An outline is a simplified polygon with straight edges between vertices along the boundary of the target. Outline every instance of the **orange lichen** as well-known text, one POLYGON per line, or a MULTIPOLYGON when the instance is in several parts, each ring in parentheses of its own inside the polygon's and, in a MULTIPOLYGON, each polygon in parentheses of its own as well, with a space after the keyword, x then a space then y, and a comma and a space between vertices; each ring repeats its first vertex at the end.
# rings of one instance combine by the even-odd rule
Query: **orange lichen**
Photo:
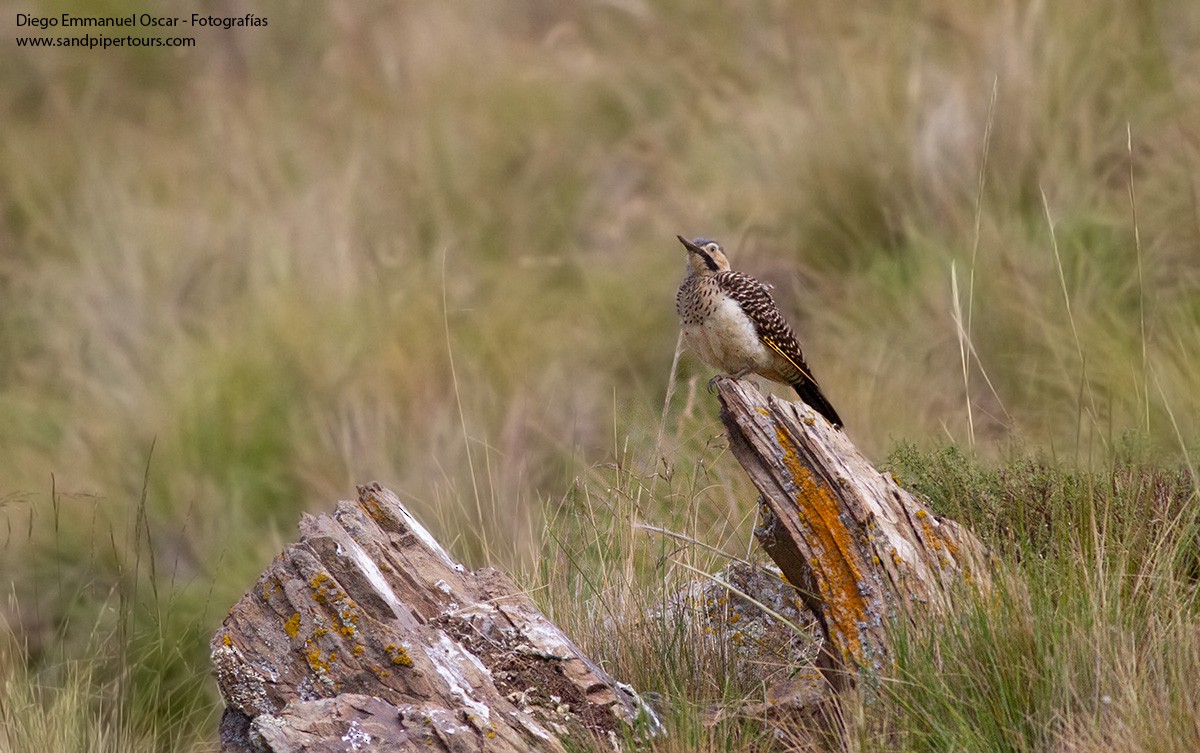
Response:
POLYGON ((374 494, 367 493, 360 496, 359 501, 360 507, 367 512, 370 517, 377 522, 381 522, 381 518, 386 518, 384 511, 380 502, 374 494))
POLYGON ((290 638, 294 638, 298 635, 300 627, 300 616, 298 613, 294 613, 284 624, 285 631, 290 638))
POLYGON ((338 616, 343 626, 338 630, 343 635, 349 637, 355 634, 359 617, 357 606, 354 601, 347 598, 344 606, 338 611, 338 616))
POLYGON ((945 568, 953 565, 959 558, 959 550, 950 538, 941 536, 944 528, 935 528, 928 515, 922 516, 918 515, 921 525, 922 536, 928 544, 938 555, 938 562, 940 567, 945 568), (943 556, 942 551, 944 547, 947 556, 943 556))
POLYGON ((319 572, 309 579, 308 584, 313 594, 313 599, 318 603, 331 609, 340 625, 336 630, 344 636, 351 637, 357 633, 357 625, 361 615, 357 604, 338 585, 326 572, 319 572))
POLYGON ((361 657, 365 651, 364 646, 360 645, 355 645, 352 650, 353 655, 356 657, 361 657))
POLYGON ((330 668, 330 663, 336 661, 336 654, 330 653, 327 659, 323 659, 321 649, 313 644, 310 639, 306 646, 305 655, 307 662, 312 670, 317 673, 321 673, 328 672, 330 668))
POLYGON ((225 634, 222 639, 223 645, 227 647, 232 647, 233 643, 230 634, 225 634))
MULTIPOLYGON (((959 548, 950 536, 943 537, 939 535, 939 538, 945 546, 950 556, 954 558, 957 562, 959 558, 959 548)), ((939 532, 946 529, 939 529, 939 532)))
POLYGON ((413 661, 404 646, 393 644, 387 644, 384 648, 392 664, 402 666, 409 667, 413 667, 413 661))
POLYGON ((309 579, 308 584, 314 595, 314 599, 319 603, 324 603, 330 592, 335 588, 331 585, 331 578, 326 572, 319 572, 309 579))
POLYGON ((816 570, 820 595, 825 605, 825 615, 830 625, 832 636, 845 657, 860 662, 864 661, 861 626, 870 622, 868 606, 859 586, 863 579, 863 569, 859 562, 859 552, 846 525, 838 515, 839 503, 827 485, 816 477, 801 461, 792 440, 782 427, 776 426, 776 435, 783 452, 783 461, 797 489, 796 502, 811 537, 809 542, 822 566, 816 570))

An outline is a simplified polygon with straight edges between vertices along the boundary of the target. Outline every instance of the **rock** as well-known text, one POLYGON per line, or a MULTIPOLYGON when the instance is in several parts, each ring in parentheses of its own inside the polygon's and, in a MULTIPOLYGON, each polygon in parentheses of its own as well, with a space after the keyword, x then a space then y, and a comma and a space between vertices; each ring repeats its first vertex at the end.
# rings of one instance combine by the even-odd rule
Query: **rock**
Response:
POLYGON ((456 563, 389 490, 371 484, 360 487, 357 502, 339 502, 334 515, 305 516, 300 523, 301 540, 281 553, 231 611, 211 643, 212 660, 226 708, 221 727, 222 750, 233 751, 371 751, 562 751, 572 740, 621 738, 629 734, 655 734, 662 729, 653 711, 627 686, 622 686, 595 665, 503 574, 490 568, 473 573, 456 563))

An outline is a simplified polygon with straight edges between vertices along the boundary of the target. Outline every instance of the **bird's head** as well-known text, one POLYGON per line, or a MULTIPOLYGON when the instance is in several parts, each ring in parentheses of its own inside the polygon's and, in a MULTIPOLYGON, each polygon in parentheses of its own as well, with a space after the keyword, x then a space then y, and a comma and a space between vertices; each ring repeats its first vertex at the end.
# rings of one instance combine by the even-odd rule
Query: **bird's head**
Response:
POLYGON ((688 262, 690 274, 701 276, 710 276, 730 269, 729 261, 720 245, 716 241, 700 238, 690 241, 682 236, 676 236, 688 251, 688 262))

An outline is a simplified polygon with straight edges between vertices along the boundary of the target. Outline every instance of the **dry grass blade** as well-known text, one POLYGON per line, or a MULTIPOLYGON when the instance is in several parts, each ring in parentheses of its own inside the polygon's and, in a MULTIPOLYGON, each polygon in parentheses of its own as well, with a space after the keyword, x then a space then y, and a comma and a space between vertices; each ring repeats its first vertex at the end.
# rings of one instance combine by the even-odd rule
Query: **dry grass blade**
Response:
POLYGON ((1134 174, 1134 159, 1132 145, 1132 134, 1131 125, 1126 123, 1126 142, 1128 162, 1128 192, 1134 240, 1134 247, 1137 265, 1138 306, 1141 352, 1142 392, 1144 409, 1145 431, 1150 432, 1149 365, 1147 347, 1145 300, 1141 236, 1138 218, 1134 174))

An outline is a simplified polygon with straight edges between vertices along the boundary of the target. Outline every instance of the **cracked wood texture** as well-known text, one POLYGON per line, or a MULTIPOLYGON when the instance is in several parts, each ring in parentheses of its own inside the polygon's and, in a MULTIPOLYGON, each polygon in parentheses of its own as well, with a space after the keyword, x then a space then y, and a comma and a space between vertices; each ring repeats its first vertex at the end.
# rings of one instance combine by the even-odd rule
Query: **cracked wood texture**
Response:
POLYGON ((311 751, 562 751, 576 741, 593 737, 622 738, 632 724, 652 734, 660 727, 653 714, 627 686, 622 686, 597 667, 502 573, 488 568, 473 573, 456 563, 389 490, 373 484, 360 487, 357 502, 339 502, 333 515, 304 516, 300 524, 301 539, 279 555, 231 611, 212 641, 212 662, 226 707, 221 726, 222 750, 237 753, 311 751))
POLYGON ((886 665, 890 653, 889 622, 899 616, 913 621, 922 613, 936 615, 952 608, 954 597, 964 583, 987 589, 990 576, 985 548, 970 531, 951 520, 935 516, 922 501, 900 486, 890 474, 880 473, 855 447, 849 438, 804 403, 764 397, 750 382, 721 378, 717 380, 722 420, 729 434, 732 451, 759 490, 765 510, 764 521, 754 534, 791 583, 797 585, 822 626, 826 638, 825 675, 838 688, 863 671, 877 675, 886 665))

